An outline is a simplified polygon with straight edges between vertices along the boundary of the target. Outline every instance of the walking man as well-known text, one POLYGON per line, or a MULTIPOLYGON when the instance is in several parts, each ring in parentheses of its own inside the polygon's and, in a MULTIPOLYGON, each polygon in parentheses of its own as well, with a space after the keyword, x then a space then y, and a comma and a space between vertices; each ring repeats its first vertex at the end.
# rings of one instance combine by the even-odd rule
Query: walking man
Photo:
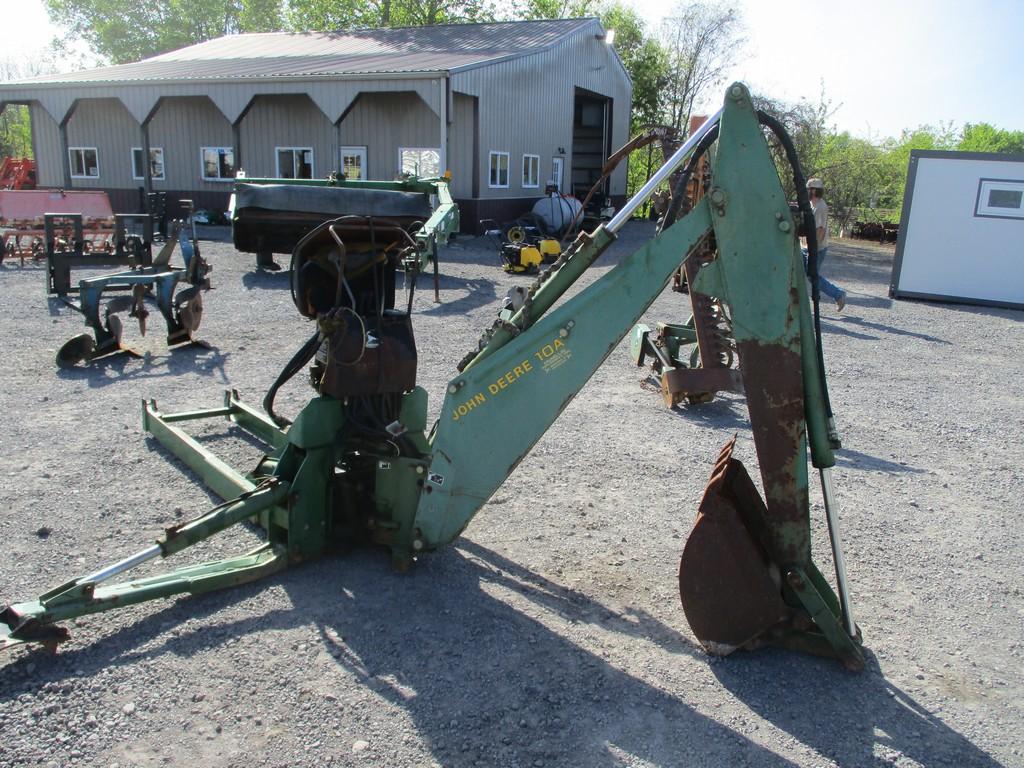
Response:
MULTIPOLYGON (((814 177, 809 179, 806 184, 814 217, 817 236, 818 250, 817 266, 818 270, 818 284, 820 291, 834 300, 838 311, 844 310, 846 300, 846 292, 823 277, 819 272, 827 257, 829 241, 828 228, 828 207, 824 197, 824 184, 820 178, 814 177)), ((808 252, 806 246, 802 249, 805 260, 805 272, 807 267, 808 252)))

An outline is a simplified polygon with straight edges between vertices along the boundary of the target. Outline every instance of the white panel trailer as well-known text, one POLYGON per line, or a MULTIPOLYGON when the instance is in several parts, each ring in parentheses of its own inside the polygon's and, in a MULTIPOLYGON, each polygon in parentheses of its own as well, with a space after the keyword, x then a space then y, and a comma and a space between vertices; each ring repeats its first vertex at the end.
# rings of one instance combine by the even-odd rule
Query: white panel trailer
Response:
POLYGON ((921 150, 912 150, 889 296, 1024 309, 1024 155, 921 150))

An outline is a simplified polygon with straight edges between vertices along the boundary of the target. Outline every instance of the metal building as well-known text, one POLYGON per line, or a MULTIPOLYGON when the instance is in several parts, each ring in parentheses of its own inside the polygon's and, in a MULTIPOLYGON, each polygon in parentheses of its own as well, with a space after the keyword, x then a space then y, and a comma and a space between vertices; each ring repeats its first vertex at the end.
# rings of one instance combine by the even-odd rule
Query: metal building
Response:
MULTIPOLYGON (((483 218, 507 219, 527 209, 553 179, 563 193, 585 194, 612 149, 628 141, 631 81, 597 18, 346 31, 335 33, 265 33, 223 37, 135 63, 0 84, 0 108, 7 103, 29 105, 39 186, 105 190, 117 211, 140 210, 143 190, 166 191, 169 204, 188 196, 201 208, 225 210, 236 168, 256 177, 326 177, 330 172, 371 179, 390 179, 403 169, 424 176, 452 171, 454 193, 467 224, 483 218)), ((625 167, 612 175, 607 191, 618 203, 625 195, 625 167)))

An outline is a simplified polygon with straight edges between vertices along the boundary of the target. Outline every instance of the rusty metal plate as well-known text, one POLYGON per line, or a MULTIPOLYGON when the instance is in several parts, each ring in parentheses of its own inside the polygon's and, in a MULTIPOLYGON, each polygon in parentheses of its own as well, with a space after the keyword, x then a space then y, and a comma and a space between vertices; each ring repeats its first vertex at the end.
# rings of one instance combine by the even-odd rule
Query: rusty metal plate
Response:
POLYGON ((710 653, 721 656, 754 642, 760 636, 787 619, 789 610, 782 599, 777 570, 771 563, 745 522, 737 501, 752 484, 743 465, 731 457, 735 440, 731 440, 723 449, 702 499, 695 524, 682 553, 679 570, 680 597, 687 620, 701 644, 710 653), (740 494, 731 493, 733 486, 738 486, 740 494))

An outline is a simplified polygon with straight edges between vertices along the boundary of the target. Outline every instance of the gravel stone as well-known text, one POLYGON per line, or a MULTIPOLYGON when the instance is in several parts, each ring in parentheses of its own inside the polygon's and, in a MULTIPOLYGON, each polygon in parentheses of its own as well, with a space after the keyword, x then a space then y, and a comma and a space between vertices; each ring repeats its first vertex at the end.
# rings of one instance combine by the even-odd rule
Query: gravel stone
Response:
MULTIPOLYGON (((1024 556, 1020 512, 1024 507, 1024 312, 888 299, 893 247, 835 239, 825 271, 849 293, 844 313, 823 302, 822 324, 831 398, 843 442, 834 472, 853 607, 869 653, 865 671, 851 675, 835 661, 769 648, 712 659, 697 644, 678 605, 677 562, 718 450, 737 434, 736 454, 755 474, 756 456, 742 396, 724 393, 707 405, 665 409, 621 343, 453 546, 421 557, 408 573, 395 573, 384 550, 357 550, 295 567, 242 587, 134 606, 69 623, 73 638, 55 656, 19 647, 0 656, 0 766, 280 768, 302 765, 419 767, 740 766, 1017 766, 1024 751, 1024 679, 1021 675, 1024 556)), ((220 502, 140 428, 139 400, 153 397, 165 413, 219 406, 225 389, 237 388, 254 407, 312 328, 292 306, 287 273, 255 272, 254 258, 220 242, 202 242, 214 269, 199 336, 212 346, 167 351, 158 315, 151 315, 147 337, 126 320, 125 341, 144 356, 117 356, 63 372, 52 365, 58 346, 83 329, 80 315, 42 296, 43 266, 0 264, 4 365, 0 373, 0 605, 25 599, 141 550, 163 532, 220 502)), ((429 419, 435 419, 456 364, 492 323, 505 292, 531 278, 504 274, 490 243, 462 237, 441 253, 441 304, 433 304, 430 275, 423 275, 414 302, 419 382, 430 394, 429 419)), ((248 552, 260 543, 253 530, 241 525, 188 552, 139 566, 132 578, 248 552)), ((184 427, 229 464, 246 472, 260 459, 260 449, 219 419, 184 427)), ((579 284, 585 287, 650 238, 651 224, 635 222, 579 284)), ((822 573, 832 581, 831 555, 816 473, 811 473, 813 552, 822 573)), ((689 297, 667 291, 640 320, 685 322, 689 297)), ((300 374, 277 397, 278 412, 293 417, 313 394, 300 374)), ((492 438, 520 426, 513 417, 492 438)))

